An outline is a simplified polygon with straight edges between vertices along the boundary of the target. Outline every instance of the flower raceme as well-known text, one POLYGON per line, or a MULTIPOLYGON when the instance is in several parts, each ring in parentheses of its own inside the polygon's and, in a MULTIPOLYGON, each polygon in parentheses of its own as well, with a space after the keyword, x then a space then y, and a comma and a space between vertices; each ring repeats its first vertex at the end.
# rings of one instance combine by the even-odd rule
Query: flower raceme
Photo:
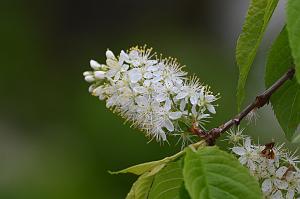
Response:
POLYGON ((194 124, 203 126, 202 125, 210 115, 216 113, 214 103, 218 98, 210 91, 208 86, 202 85, 197 77, 187 78, 187 72, 183 71, 183 67, 174 58, 158 58, 155 53, 152 53, 152 49, 144 47, 134 47, 126 52, 122 50, 118 56, 115 56, 113 52, 109 50, 106 51, 106 64, 99 64, 97 61, 91 60, 90 65, 93 71, 87 71, 83 73, 86 81, 90 83, 89 92, 100 99, 106 101, 106 106, 123 117, 127 121, 131 122, 133 126, 143 131, 146 135, 159 141, 167 141, 167 135, 173 135, 187 131, 182 126, 190 127, 194 124))

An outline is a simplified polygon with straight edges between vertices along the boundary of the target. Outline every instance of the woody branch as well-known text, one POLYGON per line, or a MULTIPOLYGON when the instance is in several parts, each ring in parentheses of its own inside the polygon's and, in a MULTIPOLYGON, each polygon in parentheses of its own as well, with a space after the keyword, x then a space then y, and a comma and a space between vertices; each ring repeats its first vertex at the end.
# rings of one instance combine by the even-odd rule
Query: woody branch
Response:
POLYGON ((221 134, 225 132, 229 129, 234 125, 239 125, 240 123, 252 110, 260 108, 267 104, 268 104, 269 100, 273 93, 277 91, 287 80, 292 79, 295 73, 295 68, 291 68, 281 77, 270 87, 261 94, 256 97, 254 101, 250 104, 242 111, 233 118, 216 128, 214 128, 208 131, 204 131, 199 128, 192 127, 191 132, 206 140, 207 144, 210 145, 214 145, 216 140, 221 134))

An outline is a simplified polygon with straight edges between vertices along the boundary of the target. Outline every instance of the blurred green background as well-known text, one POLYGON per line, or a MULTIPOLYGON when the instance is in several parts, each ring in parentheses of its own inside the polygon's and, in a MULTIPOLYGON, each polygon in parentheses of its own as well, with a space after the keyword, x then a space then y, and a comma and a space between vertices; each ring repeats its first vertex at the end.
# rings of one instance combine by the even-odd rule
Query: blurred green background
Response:
MULTIPOLYGON (((192 1, 169 0, 161 1, 157 0, 147 1, 138 0, 116 1, 103 1, 97 0, 75 1, 68 0, 40 1, 29 0, 25 1, 2 0, 0 4, 0 16, 1 26, 0 39, 1 43, 0 102, 0 199, 48 199, 124 198, 136 176, 127 175, 111 176, 106 170, 117 170, 135 164, 158 159, 176 152, 181 148, 172 144, 149 143, 142 133, 123 125, 123 121, 105 108, 105 104, 87 92, 88 85, 83 79, 82 72, 89 69, 89 59, 95 59, 101 62, 105 62, 105 52, 108 47, 117 53, 134 45, 146 44, 154 48, 158 53, 178 58, 181 63, 187 65, 187 70, 192 74, 197 74, 203 82, 210 85, 215 93, 221 93, 221 98, 218 102, 217 114, 206 127, 211 128, 232 117, 236 112, 235 95, 238 71, 234 61, 234 48, 248 5, 248 1, 230 0, 192 1)), ((263 77, 266 52, 271 42, 282 27, 284 19, 284 1, 281 1, 269 28, 248 80, 248 103, 260 91, 264 89, 263 77)), ((279 142, 284 141, 283 134, 273 114, 270 105, 259 111, 260 117, 256 124, 247 127, 247 133, 252 135, 262 143, 268 142, 273 138, 279 142)), ((298 147, 287 142, 289 148, 298 147)))

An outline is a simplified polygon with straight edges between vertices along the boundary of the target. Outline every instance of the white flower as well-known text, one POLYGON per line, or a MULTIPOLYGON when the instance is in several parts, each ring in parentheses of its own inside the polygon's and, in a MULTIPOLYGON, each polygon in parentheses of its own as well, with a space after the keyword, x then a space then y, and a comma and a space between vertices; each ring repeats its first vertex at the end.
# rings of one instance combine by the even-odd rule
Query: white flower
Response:
POLYGON ((106 106, 119 114, 128 121, 132 123, 132 126, 140 129, 147 135, 159 141, 163 141, 167 140, 167 135, 184 133, 177 123, 180 121, 191 126, 192 122, 201 123, 210 116, 206 109, 215 114, 214 106, 209 104, 216 99, 206 87, 201 85, 196 77, 188 80, 186 72, 182 71, 182 68, 175 59, 152 58, 156 55, 150 51, 153 49, 135 47, 126 52, 122 50, 118 56, 115 56, 113 52, 109 50, 106 51, 106 64, 101 64, 93 60, 90 61, 90 65, 93 71, 84 72, 85 80, 93 84, 89 87, 89 91, 93 96, 98 96, 100 100, 106 100, 106 106), (203 90, 205 97, 200 100, 200 92, 203 90))
POLYGON ((262 189, 263 193, 267 194, 274 193, 274 190, 284 190, 288 188, 288 184, 286 181, 282 180, 283 175, 284 175, 288 168, 284 166, 281 167, 276 170, 277 169, 273 166, 269 166, 271 167, 268 167, 268 172, 269 176, 263 181, 262 185, 262 189))
POLYGON ((253 171, 256 169, 255 160, 256 160, 258 155, 257 154, 256 150, 253 149, 251 145, 251 141, 250 137, 247 137, 244 142, 243 147, 233 147, 232 150, 234 153, 240 156, 239 160, 242 165, 246 165, 249 169, 253 171))
POLYGON ((215 96, 205 92, 202 90, 199 97, 200 97, 199 106, 202 106, 208 109, 208 111, 214 114, 216 113, 214 106, 211 103, 218 99, 215 96))
POLYGON ((193 105, 197 105, 198 101, 199 103, 200 91, 202 90, 202 86, 200 84, 198 79, 194 78, 193 77, 190 81, 186 82, 185 83, 185 84, 180 90, 175 98, 176 99, 182 99, 186 98, 187 101, 189 99, 191 104, 193 105))

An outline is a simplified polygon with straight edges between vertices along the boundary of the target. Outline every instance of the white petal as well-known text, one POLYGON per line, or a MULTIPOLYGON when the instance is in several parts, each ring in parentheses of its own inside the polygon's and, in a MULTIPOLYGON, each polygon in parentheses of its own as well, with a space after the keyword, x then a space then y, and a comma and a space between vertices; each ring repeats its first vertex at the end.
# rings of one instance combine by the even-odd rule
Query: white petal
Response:
POLYGON ((173 112, 169 113, 169 118, 173 120, 179 119, 182 115, 182 113, 178 111, 179 112, 173 112))
POLYGON ((106 107, 109 108, 110 108, 110 107, 115 105, 117 100, 116 101, 117 98, 114 94, 113 96, 107 99, 106 103, 106 107))
POLYGON ((120 68, 120 65, 119 64, 116 60, 108 59, 107 58, 106 63, 109 68, 120 68))
POLYGON ((159 61, 155 60, 147 60, 146 64, 150 66, 155 64, 159 61))
POLYGON ((233 147, 232 150, 235 154, 242 156, 242 155, 246 154, 246 152, 245 148, 241 147, 233 147))
POLYGON ((128 54, 126 53, 122 50, 120 54, 119 60, 121 63, 125 62, 123 61, 128 62, 129 58, 128 54))
POLYGON ((206 95, 205 97, 206 101, 210 103, 211 102, 215 101, 216 99, 214 95, 206 95))
POLYGON ((198 119, 199 120, 203 119, 211 117, 210 116, 210 114, 199 114, 198 119))
POLYGON ((153 74, 151 72, 147 72, 144 74, 144 78, 149 79, 153 77, 153 74))
POLYGON ((147 98, 143 96, 138 96, 135 101, 136 101, 136 103, 140 106, 146 106, 148 103, 147 98))
POLYGON ((182 92, 179 92, 175 98, 176 99, 181 99, 185 98, 188 94, 188 93, 184 91, 180 91, 182 92))
POLYGON ((165 141, 166 141, 166 134, 162 129, 159 134, 162 140, 165 141))
POLYGON ((277 191, 273 194, 272 194, 271 198, 274 199, 284 199, 284 198, 281 191, 279 190, 277 191))
POLYGON ((100 86, 98 87, 94 89, 93 89, 92 93, 93 91, 93 95, 98 96, 100 96, 103 92, 103 86, 100 86))
POLYGON ((253 161, 249 159, 247 164, 249 169, 253 171, 257 170, 256 169, 256 166, 254 162, 255 161, 253 161))
POLYGON ((181 86, 183 82, 183 80, 179 78, 176 78, 175 81, 177 84, 181 86))
POLYGON ((149 66, 147 69, 147 71, 149 71, 153 72, 158 70, 158 66, 156 65, 152 65, 154 66, 149 66))
POLYGON ((295 193, 294 189, 288 189, 288 190, 286 194, 286 199, 293 199, 295 194, 295 193))
POLYGON ((245 165, 247 162, 247 158, 245 156, 241 156, 239 159, 239 162, 243 165, 245 165))
POLYGON ((141 86, 137 86, 133 88, 134 91, 138 93, 142 93, 140 94, 145 93, 147 92, 147 89, 145 87, 141 86))
POLYGON ((154 82, 155 83, 160 81, 161 79, 162 81, 162 77, 158 76, 154 78, 153 77, 152 82, 154 82))
POLYGON ((250 137, 246 137, 245 141, 244 142, 244 146, 247 151, 250 151, 251 149, 251 138, 250 137))
POLYGON ((102 71, 95 71, 94 74, 95 78, 98 79, 104 79, 105 77, 106 72, 102 71))
POLYGON ((275 179, 274 184, 278 189, 286 189, 288 187, 288 183, 285 181, 277 179, 275 179))
POLYGON ((114 77, 114 81, 115 81, 119 80, 121 75, 120 71, 116 73, 114 77))
POLYGON ((101 68, 101 66, 98 62, 94 60, 90 60, 90 64, 91 68, 94 68, 92 69, 97 70, 101 68))
POLYGON ((139 58, 139 54, 137 50, 132 50, 131 52, 130 50, 129 57, 130 59, 135 60, 133 59, 138 59, 139 58))
POLYGON ((165 119, 164 123, 164 127, 165 127, 169 130, 167 131, 173 132, 174 131, 174 127, 172 122, 168 119, 165 119))
POLYGON ((149 80, 145 80, 143 84, 145 87, 149 87, 151 83, 151 81, 149 80))
POLYGON ((192 105, 196 105, 198 102, 198 96, 195 94, 190 97, 190 101, 192 105))
POLYGON ((261 188, 262 186, 262 191, 265 193, 270 193, 271 192, 273 188, 272 181, 269 179, 265 179, 263 182, 261 188))
POLYGON ((135 68, 133 69, 131 69, 128 73, 130 79, 132 83, 136 83, 140 80, 142 79, 142 75, 139 69, 135 68))
POLYGON ((183 98, 180 102, 180 111, 185 111, 186 102, 183 98))
POLYGON ((213 113, 214 115, 216 112, 214 106, 210 104, 207 104, 206 106, 209 112, 213 113))
POLYGON ((106 54, 107 59, 116 59, 115 56, 112 51, 108 50, 107 49, 106 54))
POLYGON ((169 89, 173 87, 173 82, 170 80, 166 79, 165 82, 166 89, 167 88, 169 89))
POLYGON ((171 108, 171 103, 172 103, 170 99, 167 98, 165 102, 164 110, 167 111, 169 111, 171 108))
POLYGON ((129 65, 127 64, 123 64, 121 68, 121 71, 124 72, 128 70, 129 69, 129 65))
POLYGON ((167 96, 163 93, 159 94, 158 97, 157 95, 155 99, 159 102, 162 102, 166 100, 167 98, 167 96))
POLYGON ((204 99, 204 92, 202 88, 199 93, 199 97, 202 102, 204 99))
POLYGON ((132 64, 134 67, 138 67, 140 65, 140 61, 136 60, 134 60, 133 62, 132 60, 132 64))
POLYGON ((287 167, 283 166, 279 168, 278 168, 276 172, 276 177, 278 178, 282 178, 284 174, 285 174, 288 169, 287 167))

